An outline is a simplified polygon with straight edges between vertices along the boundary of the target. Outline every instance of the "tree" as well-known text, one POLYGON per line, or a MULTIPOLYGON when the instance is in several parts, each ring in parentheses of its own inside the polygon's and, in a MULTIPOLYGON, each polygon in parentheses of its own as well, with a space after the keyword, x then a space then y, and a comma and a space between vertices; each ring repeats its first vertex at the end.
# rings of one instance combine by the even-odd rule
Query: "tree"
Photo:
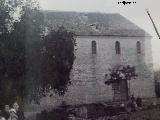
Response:
POLYGON ((128 65, 126 66, 118 65, 116 66, 111 69, 108 70, 110 71, 108 80, 104 83, 108 85, 112 84, 112 85, 116 84, 120 85, 123 81, 125 85, 122 86, 125 87, 127 95, 127 96, 126 96, 128 100, 128 94, 129 94, 128 91, 129 93, 128 86, 128 82, 126 81, 129 81, 133 79, 136 79, 137 76, 135 67, 133 66, 128 65))
MULTIPOLYGON (((23 49, 20 48, 22 48, 21 43, 19 40, 15 39, 15 36, 13 35, 13 31, 14 15, 16 11, 21 5, 23 1, 21 0, 0 0, 0 45, 0 69, 0 97, 1 95, 0 102, 2 104, 4 104, 5 101, 7 104, 11 103, 15 96, 17 96, 18 92, 14 89, 17 82, 21 75, 20 75, 23 70, 21 66, 22 65, 23 57, 21 59, 19 56, 22 51, 23 53, 23 49), (13 95, 13 99, 9 98, 13 95), (12 80, 14 79, 15 81, 13 82, 12 80)), ((19 90, 20 89, 22 88, 18 86, 19 90)))
POLYGON ((37 88, 39 85, 41 77, 41 56, 42 40, 44 29, 44 17, 41 11, 40 10, 38 3, 37 3, 30 1, 30 2, 28 1, 22 8, 21 14, 21 18, 19 23, 20 27, 23 37, 23 39, 25 43, 25 47, 26 63, 25 79, 26 93, 26 101, 29 102, 30 102, 37 99, 37 88))
POLYGON ((11 31, 14 20, 14 15, 16 12, 18 8, 21 8, 19 7, 23 4, 24 0, 0 0, 0 12, 1 10, 0 15, 0 35, 3 34, 9 33, 11 31))
POLYGON ((16 100, 23 102, 24 98, 30 101, 34 100, 35 101, 39 100, 39 96, 38 92, 41 94, 45 94, 46 90, 53 89, 62 96, 65 92, 70 82, 70 78, 69 78, 73 63, 74 59, 74 47, 75 43, 74 34, 75 33, 69 32, 62 27, 57 31, 51 31, 48 35, 44 36, 44 21, 43 15, 37 2, 33 0, 1 0, 0 7, 1 12, 0 17, 0 52, 0 103, 9 104, 16 100), (16 21, 13 16, 13 15, 18 7, 20 11, 19 13, 19 17, 16 21))
POLYGON ((7 99, 4 101, 8 101, 8 103, 14 102, 13 101, 14 97, 15 97, 20 95, 21 97, 23 93, 22 89, 24 88, 24 84, 23 84, 22 80, 24 80, 25 68, 25 47, 24 43, 20 40, 20 37, 17 38, 15 33, 14 32, 9 34, 4 38, 8 38, 6 39, 1 39, 0 56, 0 63, 1 67, 0 72, 1 88, 3 88, 2 93, 5 95, 2 95, 4 99, 7 99), (7 96, 7 94, 6 90, 4 90, 8 87, 9 92, 7 96), (10 97, 11 95, 13 98, 12 100, 10 97), (9 86, 10 84, 10 88, 9 86))
MULTIPOLYGON (((0 12, 0 43, 1 41, 0 50, 0 83, 1 83, 0 87, 1 97, 0 99, 1 103, 6 104, 11 104, 13 101, 18 100, 22 102, 24 97, 28 94, 29 94, 27 90, 28 85, 28 81, 31 81, 31 77, 37 72, 35 69, 35 65, 31 65, 33 59, 35 62, 36 52, 40 54, 41 53, 36 51, 40 51, 40 46, 42 35, 42 30, 43 24, 42 26, 41 17, 43 21, 43 19, 38 6, 33 0, 25 0, 27 1, 19 0, 1 0, 0 5, 0 10, 2 10, 2 12, 0 12), (21 10, 19 15, 19 19, 15 21, 13 15, 17 8, 21 10), (31 75, 27 73, 31 73, 34 72, 31 75), (34 51, 34 54, 31 53, 34 51)), ((35 81, 35 76, 34 79, 35 81)), ((34 82, 29 82, 32 83, 34 82)))
POLYGON ((70 74, 73 64, 75 56, 74 55, 74 48, 75 44, 74 33, 70 32, 67 31, 64 27, 60 27, 58 31, 54 31, 52 30, 44 39, 43 49, 42 53, 43 53, 42 72, 43 73, 42 80, 42 89, 44 90, 48 90, 48 88, 53 89, 60 95, 63 95, 67 89, 67 85, 69 85, 70 81, 70 74))

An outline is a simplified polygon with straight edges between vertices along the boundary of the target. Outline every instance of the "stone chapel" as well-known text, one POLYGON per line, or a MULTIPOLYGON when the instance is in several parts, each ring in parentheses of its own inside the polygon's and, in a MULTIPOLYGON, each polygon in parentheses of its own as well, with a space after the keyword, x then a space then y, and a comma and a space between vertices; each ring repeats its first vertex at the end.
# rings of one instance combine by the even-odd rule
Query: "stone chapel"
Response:
MULTIPOLYGON (((108 86, 104 84, 106 80, 105 75, 111 67, 117 64, 124 65, 130 65, 135 66, 138 76, 135 80, 131 80, 130 87, 130 92, 135 96, 139 96, 145 98, 151 97, 155 96, 154 90, 153 69, 153 64, 151 46, 151 36, 142 29, 121 15, 112 13, 90 13, 68 12, 44 11, 47 26, 49 26, 56 30, 58 27, 63 26, 68 30, 76 32, 76 42, 77 44, 75 52, 76 57, 70 77, 71 79, 71 84, 68 88, 68 90, 63 97, 58 96, 55 94, 52 99, 47 99, 48 104, 60 104, 63 100, 68 104, 83 104, 99 102, 108 101, 113 101, 113 93, 112 86, 108 86)), ((44 99, 43 103, 45 103, 46 100, 44 99)))

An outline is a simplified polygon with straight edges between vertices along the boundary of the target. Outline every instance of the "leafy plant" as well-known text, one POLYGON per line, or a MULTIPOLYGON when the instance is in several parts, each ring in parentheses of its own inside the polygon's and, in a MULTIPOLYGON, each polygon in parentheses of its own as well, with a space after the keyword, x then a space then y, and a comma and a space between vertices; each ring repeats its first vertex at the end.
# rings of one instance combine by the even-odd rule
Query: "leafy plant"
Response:
POLYGON ((64 27, 60 27, 58 31, 54 31, 52 30, 48 35, 44 37, 42 53, 43 53, 42 72, 43 73, 42 78, 42 89, 45 90, 49 89, 50 88, 55 90, 59 95, 63 95, 67 89, 67 85, 69 85, 70 81, 70 74, 73 64, 75 56, 74 55, 74 48, 75 44, 74 33, 70 32, 67 31, 64 27))
POLYGON ((119 66, 116 66, 111 69, 109 69, 110 73, 109 74, 109 79, 104 83, 109 85, 111 84, 114 83, 119 83, 123 80, 124 80, 128 81, 126 80, 136 79, 136 78, 138 75, 137 74, 134 66, 126 65, 128 66, 117 65, 119 66))

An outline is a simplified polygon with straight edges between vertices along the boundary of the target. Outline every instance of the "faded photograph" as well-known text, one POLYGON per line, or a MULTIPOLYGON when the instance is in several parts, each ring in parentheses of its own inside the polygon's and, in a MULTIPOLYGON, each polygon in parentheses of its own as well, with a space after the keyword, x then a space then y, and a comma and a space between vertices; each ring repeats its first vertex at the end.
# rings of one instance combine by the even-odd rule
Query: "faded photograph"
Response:
POLYGON ((160 1, 156 0, 152 1, 139 0, 135 1, 106 0, 18 0, 0 0, 0 120, 160 120, 160 47, 159 20, 160 14, 158 13, 160 1))

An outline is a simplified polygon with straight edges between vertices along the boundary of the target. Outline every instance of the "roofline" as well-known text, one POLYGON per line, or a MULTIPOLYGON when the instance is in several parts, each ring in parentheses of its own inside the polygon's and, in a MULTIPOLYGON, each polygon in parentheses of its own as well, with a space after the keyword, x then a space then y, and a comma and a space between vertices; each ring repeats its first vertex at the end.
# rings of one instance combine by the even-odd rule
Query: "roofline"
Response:
POLYGON ((90 36, 103 37, 148 37, 152 38, 152 36, 133 36, 121 35, 79 35, 81 34, 77 35, 79 34, 75 35, 78 37, 83 36, 90 36))
POLYGON ((114 13, 110 12, 108 13, 104 12, 92 11, 71 11, 73 10, 69 11, 57 10, 40 10, 43 12, 47 12, 54 13, 52 12, 57 13, 77 13, 88 14, 92 13, 90 14, 94 13, 93 14, 95 13, 98 14, 121 14, 119 13, 114 13))

